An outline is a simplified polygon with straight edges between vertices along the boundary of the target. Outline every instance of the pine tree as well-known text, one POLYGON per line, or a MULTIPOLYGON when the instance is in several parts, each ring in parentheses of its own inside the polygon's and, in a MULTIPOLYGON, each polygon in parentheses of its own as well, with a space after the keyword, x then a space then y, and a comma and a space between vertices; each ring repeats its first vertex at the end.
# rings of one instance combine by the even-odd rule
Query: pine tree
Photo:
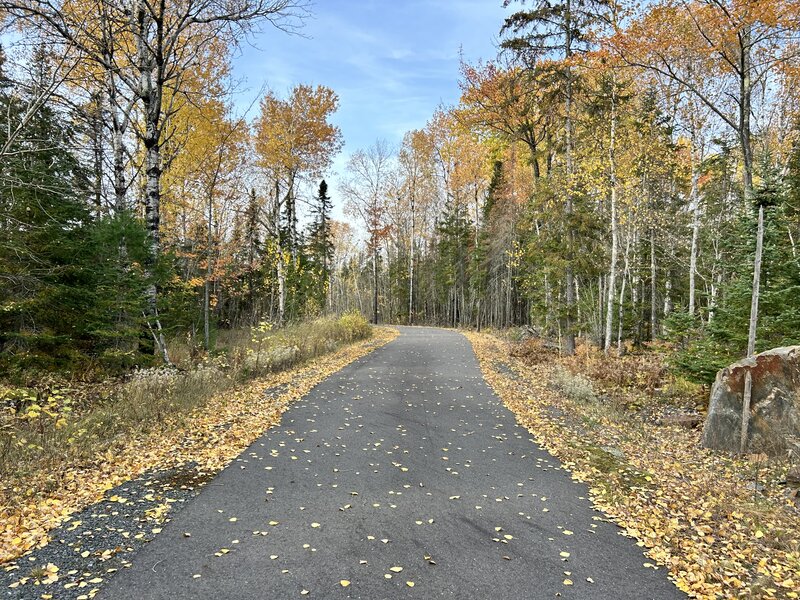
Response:
POLYGON ((790 221, 794 184, 798 175, 793 169, 797 165, 790 163, 790 173, 785 186, 774 169, 765 168, 763 181, 752 197, 753 210, 745 212, 735 221, 733 230, 726 240, 729 264, 734 274, 723 287, 720 305, 716 308, 714 318, 705 330, 689 329, 680 323, 681 315, 677 314, 671 321, 674 336, 688 339, 684 349, 676 354, 674 363, 694 380, 706 383, 712 382, 718 370, 746 355, 751 307, 753 272, 753 256, 755 251, 758 208, 763 207, 765 224, 756 346, 756 352, 775 347, 800 343, 800 310, 796 301, 800 288, 800 266, 791 241, 791 231, 785 224, 790 221))
POLYGON ((459 324, 467 313, 466 300, 466 292, 468 287, 467 272, 471 247, 473 229, 463 204, 448 201, 436 229, 438 235, 436 273, 435 277, 441 295, 440 302, 446 309, 446 324, 455 326, 459 324))
POLYGON ((321 180, 315 202, 311 209, 312 219, 308 227, 307 236, 307 252, 310 265, 319 278, 317 297, 322 308, 326 305, 330 288, 331 268, 334 250, 330 226, 332 207, 331 198, 328 194, 328 186, 325 180, 321 180))
MULTIPOLYGON (((130 260, 142 262, 145 257, 143 228, 128 217, 93 219, 91 208, 92 187, 86 170, 75 153, 75 132, 68 119, 52 101, 43 104, 12 142, 0 172, 0 236, 4 241, 0 246, 0 271, 3 281, 0 291, 0 362, 3 366, 70 369, 87 364, 92 357, 119 363, 120 353, 125 355, 123 362, 137 362, 130 349, 140 330, 136 321, 128 328, 118 326, 114 318, 122 307, 136 316, 142 311, 135 298, 143 298, 143 280, 134 269, 122 270, 118 260, 119 241, 123 236, 130 240, 130 260)), ((4 78, 0 90, 0 147, 8 141, 7 132, 17 129, 32 98, 39 94, 47 77, 47 58, 39 51, 32 56, 37 65, 32 82, 18 87, 4 78)))

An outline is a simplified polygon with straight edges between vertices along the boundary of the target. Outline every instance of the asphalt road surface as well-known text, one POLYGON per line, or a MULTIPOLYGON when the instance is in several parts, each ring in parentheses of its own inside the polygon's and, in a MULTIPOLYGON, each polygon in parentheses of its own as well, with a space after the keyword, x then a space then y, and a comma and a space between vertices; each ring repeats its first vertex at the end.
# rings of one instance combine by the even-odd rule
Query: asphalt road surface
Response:
POLYGON ((459 333, 429 328, 402 328, 400 337, 328 378, 286 412, 280 425, 268 431, 215 479, 157 537, 134 557, 132 567, 115 575, 99 596, 108 599, 243 599, 326 598, 392 599, 396 598, 523 599, 549 598, 660 599, 684 597, 668 580, 664 569, 647 568, 641 549, 591 507, 586 486, 572 481, 556 460, 537 446, 485 383, 469 342, 459 333))

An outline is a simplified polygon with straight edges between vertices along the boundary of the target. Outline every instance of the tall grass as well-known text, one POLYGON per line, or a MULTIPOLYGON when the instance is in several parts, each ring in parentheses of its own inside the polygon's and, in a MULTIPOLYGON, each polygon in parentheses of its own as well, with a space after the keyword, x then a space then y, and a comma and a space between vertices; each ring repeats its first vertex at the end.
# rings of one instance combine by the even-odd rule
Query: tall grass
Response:
POLYGON ((372 336, 371 326, 360 315, 346 315, 337 319, 325 318, 274 330, 265 324, 246 330, 222 332, 217 341, 218 351, 192 365, 189 352, 177 353, 184 357, 177 368, 166 367, 138 370, 106 387, 106 393, 85 394, 85 390, 50 385, 40 388, 0 388, 0 478, 6 485, 35 471, 56 469, 90 460, 141 433, 150 431, 167 417, 182 416, 203 405, 208 399, 245 381, 289 368, 348 344, 372 336))

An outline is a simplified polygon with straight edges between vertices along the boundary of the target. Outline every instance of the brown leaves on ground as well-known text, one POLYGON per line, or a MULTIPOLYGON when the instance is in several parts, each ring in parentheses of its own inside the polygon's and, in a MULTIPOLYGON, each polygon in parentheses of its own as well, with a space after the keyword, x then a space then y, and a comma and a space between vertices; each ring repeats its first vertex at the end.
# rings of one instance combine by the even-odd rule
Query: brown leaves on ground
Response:
POLYGON ((399 331, 389 328, 375 328, 374 336, 368 340, 350 345, 332 353, 313 360, 298 368, 274 374, 222 393, 191 414, 166 418, 158 429, 147 435, 131 437, 122 452, 99 455, 93 464, 78 465, 55 472, 42 471, 25 483, 25 489, 6 487, 5 493, 25 497, 25 501, 12 503, 8 496, 0 499, 0 564, 16 558, 31 548, 44 546, 48 541, 48 532, 62 523, 70 514, 101 499, 106 491, 151 469, 166 469, 194 462, 202 473, 216 473, 242 452, 267 429, 277 423, 291 402, 302 397, 321 381, 346 365, 394 339, 399 331), (284 390, 274 394, 268 392, 276 388, 284 390))
POLYGON ((748 489, 745 475, 750 467, 744 461, 699 448, 699 431, 665 427, 626 418, 623 413, 597 403, 582 403, 564 397, 548 385, 554 369, 552 361, 530 365, 509 355, 509 345, 490 335, 467 333, 480 361, 483 374, 498 395, 542 446, 560 459, 576 479, 588 483, 594 504, 634 537, 652 559, 668 567, 671 576, 679 588, 696 598, 740 597, 745 598, 800 598, 800 512, 786 501, 748 489))

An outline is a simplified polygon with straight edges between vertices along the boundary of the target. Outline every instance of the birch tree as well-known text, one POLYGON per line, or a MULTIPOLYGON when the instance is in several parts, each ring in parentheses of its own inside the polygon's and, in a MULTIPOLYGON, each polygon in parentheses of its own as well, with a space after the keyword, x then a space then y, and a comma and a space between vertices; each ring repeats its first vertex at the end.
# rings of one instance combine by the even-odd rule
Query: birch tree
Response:
POLYGON ((378 140, 365 150, 358 150, 349 158, 346 169, 346 177, 341 190, 346 199, 346 211, 360 220, 366 231, 367 237, 367 251, 371 259, 372 281, 372 320, 376 325, 379 321, 379 266, 381 243, 389 230, 387 219, 387 203, 393 155, 386 140, 378 140))

